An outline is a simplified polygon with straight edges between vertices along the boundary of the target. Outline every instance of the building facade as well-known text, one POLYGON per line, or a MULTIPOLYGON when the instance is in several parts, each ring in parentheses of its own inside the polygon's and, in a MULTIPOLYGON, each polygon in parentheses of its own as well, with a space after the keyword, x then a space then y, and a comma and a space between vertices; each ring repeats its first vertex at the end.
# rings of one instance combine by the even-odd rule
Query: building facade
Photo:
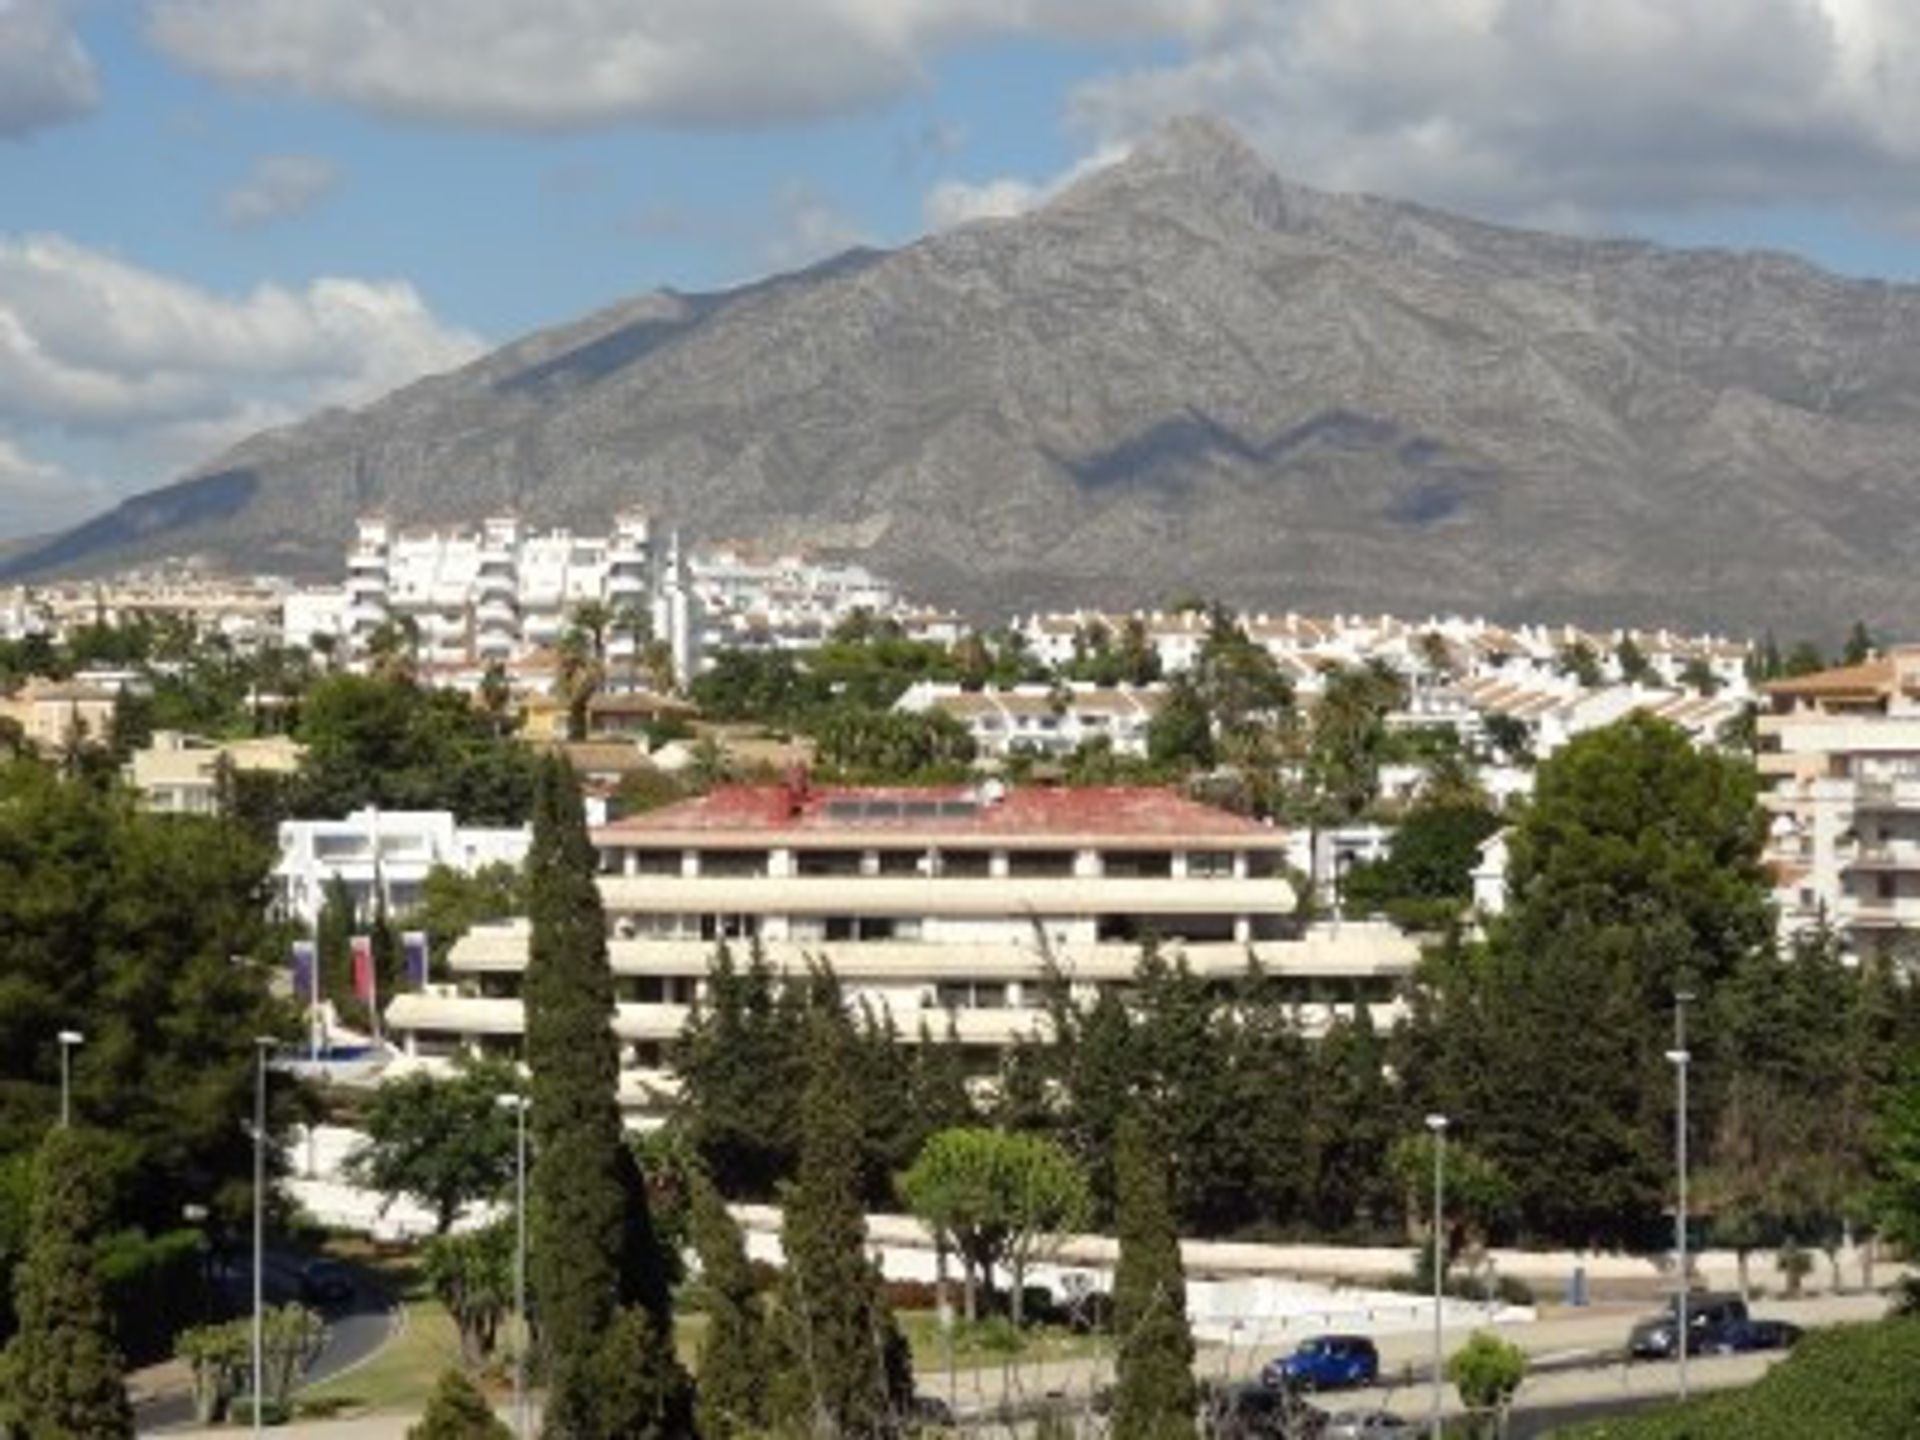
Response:
POLYGON ((305 748, 286 736, 274 736, 217 742, 175 731, 155 731, 148 745, 131 753, 124 774, 146 808, 157 813, 211 815, 219 810, 221 769, 289 776, 297 771, 305 748))
MULTIPOLYGON (((685 1025, 719 943, 758 950, 782 974, 827 961, 852 1001, 889 1015, 905 1042, 953 1034, 980 1070, 990 1069, 1005 1046, 1048 1032, 1046 1009, 1061 985, 1075 1002, 1090 1002, 1105 987, 1130 987, 1143 944, 1152 939, 1219 984, 1237 983, 1252 959, 1291 988, 1309 1029, 1354 1005, 1370 1005, 1383 1025, 1393 1018, 1397 987, 1417 959, 1417 947, 1386 924, 1302 927, 1284 870, 1286 833, 1154 788, 822 789, 797 780, 784 785, 736 786, 597 829, 602 896, 608 916, 626 1104, 645 1113, 673 1093, 666 1050, 685 1025)), ((417 1056, 480 1050, 518 1053, 529 932, 515 924, 477 929, 452 948, 453 987, 394 999, 387 1026, 417 1056)))
MULTIPOLYGON (((491 517, 476 530, 403 530, 381 517, 362 517, 347 557, 347 582, 339 595, 337 633, 347 655, 361 658, 383 626, 405 624, 419 661, 428 666, 505 663, 557 646, 582 604, 602 605, 610 621, 605 636, 608 659, 616 670, 654 638, 667 642, 678 675, 697 672, 701 647, 700 614, 675 537, 657 538, 647 516, 623 512, 608 535, 584 537, 563 529, 534 531, 512 516, 491 517)), ((288 602, 288 633, 325 631, 324 608, 311 594, 288 602)))
POLYGON ((532 838, 529 827, 465 827, 446 811, 386 811, 365 808, 338 820, 283 821, 279 829, 280 856, 273 873, 281 913, 310 927, 317 922, 329 885, 336 879, 344 881, 358 914, 370 914, 378 899, 395 918, 418 904, 427 874, 438 865, 471 874, 491 864, 523 865, 532 838))
POLYGON ((1920 928, 1920 646, 1900 646, 1863 663, 1770 683, 1756 725, 1759 767, 1769 824, 1767 858, 1773 871, 1783 928, 1789 933, 1826 923, 1836 931, 1844 947, 1856 955, 1892 948, 1920 928))

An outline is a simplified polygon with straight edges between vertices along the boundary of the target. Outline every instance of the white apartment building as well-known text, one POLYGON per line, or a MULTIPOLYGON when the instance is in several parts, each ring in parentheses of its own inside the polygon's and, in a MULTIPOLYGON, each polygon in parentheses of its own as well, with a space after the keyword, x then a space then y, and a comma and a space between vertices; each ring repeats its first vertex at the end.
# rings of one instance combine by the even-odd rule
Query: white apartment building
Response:
POLYGON ((272 873, 282 913, 311 927, 318 920, 329 884, 337 877, 345 882, 358 913, 373 909, 377 892, 390 915, 398 916, 418 903, 427 874, 437 865, 471 874, 493 863, 523 865, 531 840, 530 827, 464 827, 447 811, 383 811, 371 808, 353 812, 341 820, 284 821, 279 828, 280 857, 272 873))
MULTIPOLYGON (((1323 1026, 1336 1011, 1365 1003, 1384 1025, 1393 1019, 1397 986, 1417 960, 1417 946, 1386 924, 1302 928, 1283 868, 1287 833, 1155 788, 815 788, 798 779, 783 785, 735 786, 597 829, 623 1062, 622 1101, 640 1112, 655 1108, 673 1091, 666 1050, 685 1025, 719 941, 733 942, 742 961, 751 943, 782 973, 830 962, 850 1000, 888 1013, 907 1044, 953 1032, 983 1071, 1017 1038, 1045 1036, 1049 984, 1062 982, 1075 1002, 1090 1002, 1102 988, 1130 986, 1142 941, 1154 936, 1203 976, 1232 984, 1253 957, 1292 989, 1308 1027, 1323 1026)), ((518 1052, 529 932, 521 924, 476 929, 454 946, 449 963, 458 985, 394 998, 386 1026, 414 1055, 441 1056, 464 1050, 518 1052)))
POLYGON ((1148 730, 1164 693, 1159 688, 1119 686, 1108 688, 1078 682, 1058 690, 1033 684, 1008 690, 967 691, 956 685, 920 681, 903 693, 894 708, 911 713, 943 712, 966 726, 981 758, 1002 760, 1019 752, 1044 757, 1070 756, 1082 743, 1105 738, 1116 755, 1144 758, 1148 752, 1148 730))
POLYGON ((1873 660, 1765 685, 1766 704, 1757 720, 1758 762, 1770 824, 1767 854, 1774 876, 1783 929, 1789 933, 1826 921, 1856 956, 1884 949, 1920 927, 1920 646, 1898 646, 1873 660))
MULTIPOLYGON (((646 515, 627 513, 616 516, 611 535, 582 537, 564 529, 533 531, 511 516, 493 517, 472 531, 401 530, 382 517, 361 518, 349 553, 338 628, 347 655, 362 656, 371 637, 389 621, 407 621, 417 633, 417 658, 426 665, 505 662, 554 647, 568 630, 577 607, 589 601, 605 605, 616 621, 607 631, 608 655, 615 662, 631 658, 642 641, 636 630, 669 642, 677 675, 697 673, 701 649, 700 614, 674 537, 660 544, 646 515)), ((325 598, 309 594, 286 612, 289 633, 323 631, 325 598)))

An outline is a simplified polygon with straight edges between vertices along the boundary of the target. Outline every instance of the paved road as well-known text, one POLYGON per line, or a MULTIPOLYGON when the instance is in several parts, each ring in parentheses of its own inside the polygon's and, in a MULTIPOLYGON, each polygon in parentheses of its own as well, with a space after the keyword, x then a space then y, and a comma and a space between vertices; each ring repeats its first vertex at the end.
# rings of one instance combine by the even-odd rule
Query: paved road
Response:
MULTIPOLYGON (((355 1294, 351 1300, 319 1307, 327 1322, 327 1336, 319 1357, 302 1378, 302 1384, 313 1384, 350 1370, 376 1353, 391 1335, 398 1313, 398 1304, 376 1275, 361 1268, 355 1294)), ((192 1423, 191 1397, 178 1385, 137 1409, 136 1417, 140 1434, 178 1430, 192 1423)), ((298 1299, 297 1271, 302 1256, 286 1251, 268 1251, 263 1291, 269 1305, 298 1299)), ((251 1295, 251 1256, 223 1280, 229 1305, 240 1315, 248 1311, 251 1295)))

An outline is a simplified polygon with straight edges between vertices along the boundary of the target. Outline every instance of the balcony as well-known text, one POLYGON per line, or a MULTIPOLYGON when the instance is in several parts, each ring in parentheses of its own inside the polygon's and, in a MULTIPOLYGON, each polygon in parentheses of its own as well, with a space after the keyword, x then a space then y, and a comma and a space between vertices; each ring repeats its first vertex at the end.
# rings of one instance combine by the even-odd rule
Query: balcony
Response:
POLYGON ((873 876, 818 878, 716 877, 653 877, 606 875, 600 881, 603 902, 612 913, 940 915, 949 916, 1098 915, 1291 914, 1296 906, 1293 891, 1283 879, 1130 879, 1083 877, 997 877, 989 879, 912 876, 873 876))
POLYGON ((1920 840, 1906 839, 1863 841, 1839 847, 1837 853, 1843 871, 1894 871, 1920 868, 1920 840))
POLYGON ((1843 928, 1886 929, 1920 927, 1920 894, 1889 897, 1844 895, 1838 901, 1835 912, 1837 921, 1843 928))

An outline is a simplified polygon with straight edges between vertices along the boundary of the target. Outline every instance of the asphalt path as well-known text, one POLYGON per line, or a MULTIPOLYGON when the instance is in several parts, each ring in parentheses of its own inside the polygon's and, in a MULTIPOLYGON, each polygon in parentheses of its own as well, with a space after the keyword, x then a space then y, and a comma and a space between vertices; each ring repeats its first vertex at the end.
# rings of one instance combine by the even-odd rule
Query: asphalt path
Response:
MULTIPOLYGON (((399 1313, 398 1302, 377 1275, 361 1267, 351 1266, 357 1282, 351 1300, 316 1305, 328 1328, 319 1356, 301 1378, 301 1386, 316 1384, 352 1369, 375 1354, 391 1338, 399 1313)), ((189 1427, 193 1421, 191 1394, 176 1389, 136 1408, 136 1427, 144 1435, 189 1427)), ((269 1305, 299 1300, 298 1269, 307 1256, 293 1251, 268 1250, 262 1291, 269 1305)), ((229 1310, 243 1318, 251 1309, 252 1257, 246 1254, 220 1281, 229 1310)))

